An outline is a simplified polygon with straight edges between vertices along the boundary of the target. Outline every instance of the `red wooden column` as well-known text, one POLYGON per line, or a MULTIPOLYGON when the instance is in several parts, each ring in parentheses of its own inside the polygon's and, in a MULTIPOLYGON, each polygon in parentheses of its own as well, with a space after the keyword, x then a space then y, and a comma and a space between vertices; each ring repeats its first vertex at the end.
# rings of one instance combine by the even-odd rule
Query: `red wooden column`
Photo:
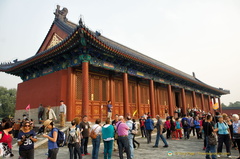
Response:
POLYGON ((182 114, 187 114, 187 111, 186 108, 187 110, 186 105, 186 98, 185 89, 183 88, 181 89, 182 99, 182 114))
POLYGON ((114 89, 114 80, 112 75, 111 74, 109 79, 110 89, 110 97, 109 97, 112 102, 113 108, 113 113, 115 113, 111 115, 115 116, 113 115, 116 114, 115 111, 115 107, 114 106, 115 102, 114 89))
POLYGON ((155 111, 155 100, 154 85, 154 81, 152 80, 150 80, 150 90, 149 88, 150 94, 150 112, 151 110, 150 114, 152 115, 152 118, 154 118, 156 114, 155 111))
POLYGON ((196 95, 195 91, 192 91, 193 101, 193 108, 197 107, 196 106, 196 95))
MULTIPOLYGON (((216 104, 216 98, 214 97, 212 97, 213 101, 213 105, 216 104)), ((212 112, 215 116, 216 109, 215 111, 212 107, 212 112)))
POLYGON ((210 95, 208 95, 208 105, 209 103, 208 107, 208 111, 212 112, 212 107, 211 102, 212 104, 210 95))
POLYGON ((205 110, 204 105, 204 96, 201 92, 201 103, 202 107, 201 110, 204 111, 205 110))
POLYGON ((75 95, 76 85, 75 76, 73 68, 69 67, 68 68, 68 82, 67 86, 68 84, 67 95, 67 121, 71 121, 75 116, 75 101, 76 93, 75 95))
POLYGON ((141 89, 140 91, 140 85, 138 81, 137 84, 137 101, 138 115, 139 119, 141 115, 142 117, 143 113, 141 110, 141 97, 140 93, 141 89))
POLYGON ((127 73, 123 73, 123 98, 124 112, 125 117, 130 114, 129 98, 128 83, 128 75, 127 73))
POLYGON ((168 85, 168 93, 169 107, 169 114, 170 116, 174 116, 173 107, 172 94, 172 87, 169 83, 168 85))
POLYGON ((218 97, 219 110, 220 113, 222 113, 222 107, 220 97, 218 97))
POLYGON ((88 117, 89 113, 89 62, 87 61, 83 61, 82 64, 82 116, 85 115, 87 115, 88 117))

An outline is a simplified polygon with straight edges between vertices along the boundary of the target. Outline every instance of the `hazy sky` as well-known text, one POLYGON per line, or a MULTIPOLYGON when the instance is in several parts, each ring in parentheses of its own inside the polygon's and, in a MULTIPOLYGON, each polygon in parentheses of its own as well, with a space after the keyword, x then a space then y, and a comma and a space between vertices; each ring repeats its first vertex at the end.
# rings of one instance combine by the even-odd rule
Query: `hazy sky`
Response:
MULTIPOLYGON (((90 29, 100 31, 104 36, 167 64, 189 74, 195 73, 197 78, 206 83, 217 88, 219 87, 230 90, 232 94, 223 96, 221 99, 225 104, 232 102, 239 101, 240 87, 240 68, 239 64, 240 58, 240 0, 138 0, 73 0, 69 1, 65 0, 43 0, 39 1, 27 0, 0 0, 0 62, 7 62, 16 59, 23 60, 31 56, 35 55, 46 35, 54 19, 54 12, 57 4, 68 9, 68 20, 78 24, 80 15, 82 15, 85 23, 90 29)), ((9 88, 17 88, 17 84, 22 82, 20 78, 0 72, 0 85, 9 88)))

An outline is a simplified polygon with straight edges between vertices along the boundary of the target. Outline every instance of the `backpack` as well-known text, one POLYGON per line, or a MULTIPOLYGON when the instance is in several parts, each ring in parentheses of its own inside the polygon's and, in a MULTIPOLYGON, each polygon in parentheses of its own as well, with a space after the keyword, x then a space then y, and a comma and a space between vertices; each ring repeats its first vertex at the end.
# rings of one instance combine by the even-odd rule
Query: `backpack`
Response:
MULTIPOLYGON (((64 147, 66 143, 66 137, 65 133, 56 128, 54 129, 57 129, 58 133, 57 140, 56 142, 58 147, 64 147)), ((53 129, 52 132, 53 134, 53 129)))
POLYGON ((77 127, 73 130, 75 131, 71 131, 71 128, 69 128, 69 133, 67 141, 67 143, 71 144, 75 144, 77 140, 77 127))
POLYGON ((136 123, 134 123, 133 122, 132 127, 131 133, 134 135, 136 135, 138 133, 136 123))
POLYGON ((182 127, 188 127, 189 125, 187 120, 186 117, 183 121, 182 125, 184 126, 182 127))
POLYGON ((98 127, 98 126, 93 130, 91 130, 90 135, 90 136, 92 139, 96 139, 98 135, 95 131, 98 127))

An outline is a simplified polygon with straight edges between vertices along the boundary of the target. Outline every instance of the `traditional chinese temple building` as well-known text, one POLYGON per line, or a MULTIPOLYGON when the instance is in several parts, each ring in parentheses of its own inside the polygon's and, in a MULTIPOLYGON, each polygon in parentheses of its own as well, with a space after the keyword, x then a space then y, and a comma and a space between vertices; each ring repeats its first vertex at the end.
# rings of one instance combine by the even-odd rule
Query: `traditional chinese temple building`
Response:
MULTIPOLYGON (((57 108, 60 100, 64 100, 67 107, 67 120, 71 120, 75 117, 80 117, 84 115, 88 115, 92 121, 97 118, 105 118, 107 115, 107 107, 105 105, 102 110, 100 105, 104 105, 111 99, 113 106, 113 114, 132 114, 136 111, 135 117, 138 117, 149 111, 153 117, 158 114, 163 118, 167 109, 172 116, 176 107, 181 107, 184 114, 188 110, 186 109, 195 107, 208 112, 213 112, 211 103, 220 103, 220 96, 231 93, 227 90, 210 86, 202 82, 193 75, 192 76, 156 60, 125 46, 105 37, 98 32, 94 32, 86 27, 80 18, 79 24, 75 24, 69 21, 66 17, 68 10, 64 7, 61 11, 58 5, 55 14, 55 18, 44 40, 36 54, 26 60, 0 65, 0 71, 20 77, 24 81, 19 84, 17 89, 16 116, 20 117, 29 103, 31 106, 31 113, 36 114, 39 104, 50 105, 57 108)), ((34 114, 32 118, 37 118, 34 114)))

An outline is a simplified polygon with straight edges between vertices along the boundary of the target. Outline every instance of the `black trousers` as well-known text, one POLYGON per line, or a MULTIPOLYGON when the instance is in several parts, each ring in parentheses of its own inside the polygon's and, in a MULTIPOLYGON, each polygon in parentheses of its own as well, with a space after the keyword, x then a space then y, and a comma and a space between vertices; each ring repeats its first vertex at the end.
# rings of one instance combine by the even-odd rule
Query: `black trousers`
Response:
POLYGON ((189 131, 189 135, 191 134, 191 130, 193 132, 193 136, 195 136, 195 127, 190 127, 189 131))
POLYGON ((75 159, 80 158, 78 159, 82 159, 80 148, 80 143, 75 143, 73 144, 68 144, 69 151, 70 157, 70 159, 74 159, 73 158, 75 159))
POLYGON ((166 138, 169 139, 171 134, 171 130, 169 129, 167 129, 166 138))
POLYGON ((231 155, 230 148, 230 138, 229 134, 224 135, 218 134, 218 142, 217 153, 222 153, 222 151, 223 143, 224 143, 226 147, 226 152, 229 154, 227 155, 231 155))
POLYGON ((135 140, 135 136, 137 135, 133 134, 133 147, 136 148, 136 145, 137 143, 139 146, 139 142, 135 140), (135 144, 135 143, 136 143, 136 144, 135 144))
POLYGON ((152 130, 146 130, 147 139, 147 143, 151 143, 151 136, 152 130))
POLYGON ((238 147, 239 154, 240 156, 240 139, 235 139, 235 141, 238 147))
POLYGON ((59 148, 54 148, 56 149, 49 149, 48 152, 48 159, 57 159, 57 154, 59 150, 59 148))
POLYGON ((123 149, 124 149, 127 155, 127 159, 131 159, 131 158, 130 154, 131 156, 129 141, 128 142, 128 137, 126 136, 127 137, 123 137, 119 136, 118 138, 118 142, 119 154, 119 158, 122 159, 123 159, 123 149))
POLYGON ((81 140, 81 153, 83 154, 87 154, 88 153, 87 149, 88 143, 88 138, 90 137, 83 137, 81 140))
POLYGON ((146 137, 146 132, 145 127, 141 127, 141 133, 142 137, 146 137))
POLYGON ((34 149, 29 149, 31 150, 19 151, 19 153, 20 157, 18 158, 23 159, 34 159, 34 149))
POLYGON ((198 139, 202 138, 202 133, 200 132, 200 128, 195 128, 196 130, 197 137, 198 139))

